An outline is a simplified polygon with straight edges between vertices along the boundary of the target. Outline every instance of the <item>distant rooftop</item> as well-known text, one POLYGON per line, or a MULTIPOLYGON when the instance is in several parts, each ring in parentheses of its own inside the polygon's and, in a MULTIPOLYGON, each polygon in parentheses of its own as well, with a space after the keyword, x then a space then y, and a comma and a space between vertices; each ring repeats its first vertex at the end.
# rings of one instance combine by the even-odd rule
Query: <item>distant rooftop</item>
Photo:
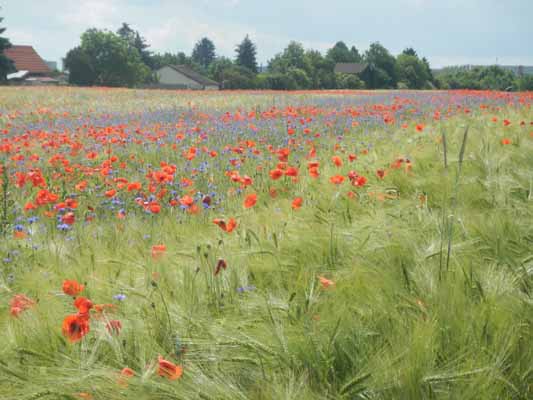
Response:
POLYGON ((13 46, 5 50, 4 53, 7 57, 12 60, 17 71, 27 71, 31 74, 47 74, 51 72, 50 68, 46 64, 42 58, 38 54, 32 46, 20 45, 13 45, 13 46))
POLYGON ((219 85, 219 83, 208 78, 200 74, 193 70, 189 67, 185 65, 169 65, 170 69, 171 68, 204 86, 214 86, 219 85))
POLYGON ((368 64, 360 63, 337 63, 334 68, 334 72, 338 73, 353 74, 358 74, 362 72, 367 68, 368 64))

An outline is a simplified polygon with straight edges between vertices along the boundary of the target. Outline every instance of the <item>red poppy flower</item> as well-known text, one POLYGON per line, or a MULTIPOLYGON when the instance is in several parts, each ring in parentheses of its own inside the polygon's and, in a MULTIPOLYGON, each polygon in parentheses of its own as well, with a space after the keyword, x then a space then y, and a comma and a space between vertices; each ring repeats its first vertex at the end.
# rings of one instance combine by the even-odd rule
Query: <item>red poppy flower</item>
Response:
POLYGON ((78 309, 79 313, 84 314, 88 313, 91 308, 93 307, 93 303, 88 299, 84 297, 77 297, 74 302, 74 306, 78 309))
POLYGON ((126 367, 121 370, 121 371, 117 381, 117 384, 125 388, 128 386, 128 380, 135 375, 135 372, 131 369, 127 367, 126 367))
POLYGON ((381 169, 378 169, 376 172, 377 177, 381 179, 383 179, 384 178, 386 174, 385 170, 381 169))
POLYGON ((70 296, 76 297, 79 293, 83 291, 84 287, 84 285, 78 283, 77 281, 73 280, 64 280, 62 288, 64 293, 70 296))
POLYGON ((335 282, 324 277, 323 276, 319 276, 318 278, 323 288, 326 289, 330 287, 335 285, 335 282))
POLYGON ((75 214, 72 212, 68 212, 62 216, 61 219, 62 222, 68 225, 70 225, 74 224, 75 220, 75 214))
POLYGON ((229 219, 227 225, 224 220, 218 218, 213 220, 213 222, 217 225, 223 230, 229 233, 230 233, 236 228, 237 224, 236 219, 232 218, 229 219))
POLYGON ((425 126, 424 124, 417 124, 416 127, 415 126, 417 132, 422 132, 424 130, 425 126))
POLYGON ((213 220, 213 224, 214 223, 219 226, 222 230, 226 231, 227 229, 227 227, 225 221, 217 218, 213 220))
POLYGON ((257 200, 257 194, 253 193, 255 194, 250 194, 247 196, 246 197, 244 201, 244 207, 246 208, 250 208, 254 206, 256 204, 257 200))
POLYGON ((115 196, 116 195, 116 191, 115 189, 111 189, 109 190, 104 193, 106 197, 111 198, 115 196))
POLYGON ((331 177, 330 178, 330 182, 337 185, 342 184, 345 178, 341 175, 336 175, 331 177))
POLYGON ((293 177, 297 177, 299 173, 298 168, 294 167, 290 167, 285 171, 285 175, 288 176, 293 177))
POLYGON ((352 153, 348 156, 350 162, 352 162, 356 160, 357 160, 357 155, 352 153))
POLYGON ((332 158, 332 162, 333 162, 335 166, 340 167, 343 165, 342 159, 338 156, 333 156, 332 158))
POLYGON ((275 169, 270 171, 270 175, 271 179, 276 180, 283 176, 283 170, 277 168, 275 169))
POLYGON ((158 259, 162 257, 165 254, 166 250, 166 246, 163 244, 159 244, 161 245, 153 245, 151 251, 151 255, 153 259, 158 259))
POLYGON ((228 221, 226 228, 226 232, 230 233, 237 227, 237 223, 235 219, 234 218, 230 218, 228 221))
POLYGON ((178 379, 182 376, 183 372, 183 368, 182 367, 162 358, 162 356, 158 356, 158 362, 159 366, 158 371, 159 376, 167 378, 170 380, 174 380, 178 379))
POLYGON ((128 192, 135 191, 139 191, 142 187, 141 183, 139 182, 133 182, 128 184, 127 189, 128 192))
POLYGON ((17 317, 24 311, 32 307, 35 303, 35 302, 23 294, 17 294, 11 299, 10 304, 10 312, 12 316, 17 317))
POLYGON ((181 205, 185 207, 189 207, 193 205, 194 204, 194 200, 191 196, 187 195, 184 195, 179 201, 181 205))
POLYGON ((303 200, 301 197, 296 197, 292 202, 292 209, 295 210, 299 209, 302 206, 303 200))
POLYGON ((503 145, 507 145, 512 144, 512 143, 511 139, 507 138, 503 138, 501 141, 502 146, 503 145))
POLYGON ((318 167, 312 167, 310 168, 309 169, 309 174, 312 178, 316 178, 319 177, 320 173, 319 172, 318 167))
POLYGON ((66 317, 63 322, 62 326, 62 330, 63 334, 69 341, 74 342, 78 341, 89 332, 89 319, 88 314, 74 314, 66 317))

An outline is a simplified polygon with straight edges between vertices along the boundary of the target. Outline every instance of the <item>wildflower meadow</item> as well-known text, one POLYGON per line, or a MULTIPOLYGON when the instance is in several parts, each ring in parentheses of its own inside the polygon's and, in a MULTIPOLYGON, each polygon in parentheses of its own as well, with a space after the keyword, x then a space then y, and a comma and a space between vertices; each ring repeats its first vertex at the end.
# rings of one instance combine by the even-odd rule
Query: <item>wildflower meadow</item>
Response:
POLYGON ((58 87, 2 87, 0 97, 0 399, 430 399, 533 399, 533 93, 476 91, 342 91, 277 92, 232 91, 206 92, 58 87))

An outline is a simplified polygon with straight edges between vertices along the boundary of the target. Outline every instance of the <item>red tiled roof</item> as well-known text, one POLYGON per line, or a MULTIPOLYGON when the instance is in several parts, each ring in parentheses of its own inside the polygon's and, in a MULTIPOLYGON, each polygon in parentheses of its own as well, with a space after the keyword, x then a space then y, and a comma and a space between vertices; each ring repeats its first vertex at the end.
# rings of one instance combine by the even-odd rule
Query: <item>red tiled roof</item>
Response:
POLYGON ((5 55, 14 62, 15 68, 19 71, 25 70, 31 73, 38 74, 46 74, 52 72, 32 46, 14 45, 10 48, 3 51, 5 55))

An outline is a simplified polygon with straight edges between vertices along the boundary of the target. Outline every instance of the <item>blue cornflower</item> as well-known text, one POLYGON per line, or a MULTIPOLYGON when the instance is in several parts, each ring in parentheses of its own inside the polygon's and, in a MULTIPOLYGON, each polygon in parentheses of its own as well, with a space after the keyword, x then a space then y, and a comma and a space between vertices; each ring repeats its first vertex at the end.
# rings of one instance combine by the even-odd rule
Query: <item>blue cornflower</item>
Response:
POLYGON ((120 301, 124 301, 126 299, 126 295, 124 294, 118 294, 113 296, 113 299, 120 301))
POLYGON ((70 226, 68 224, 62 223, 63 224, 59 224, 58 223, 57 228, 62 231, 66 231, 70 230, 70 226))

